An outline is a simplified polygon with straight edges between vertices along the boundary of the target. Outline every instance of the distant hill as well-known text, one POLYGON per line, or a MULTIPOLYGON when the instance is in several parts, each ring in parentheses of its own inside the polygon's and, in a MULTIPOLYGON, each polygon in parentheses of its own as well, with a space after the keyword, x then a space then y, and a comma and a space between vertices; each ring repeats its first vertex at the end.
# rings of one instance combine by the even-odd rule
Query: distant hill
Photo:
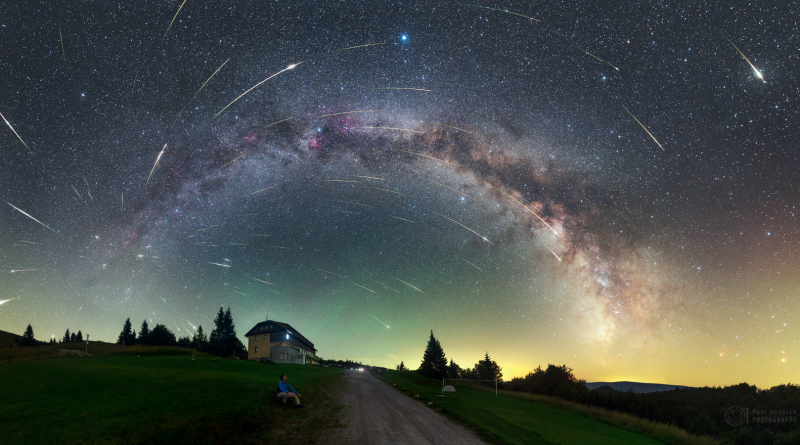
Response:
POLYGON ((0 330, 0 347, 8 347, 9 345, 18 346, 14 342, 15 338, 20 338, 21 340, 21 335, 16 334, 0 330))
POLYGON ((586 387, 591 390, 602 387, 603 392, 611 389, 619 391, 627 391, 632 389, 634 393, 648 393, 675 390, 676 387, 681 389, 692 388, 687 386, 680 385, 658 384, 623 381, 621 382, 598 382, 586 383, 586 387))

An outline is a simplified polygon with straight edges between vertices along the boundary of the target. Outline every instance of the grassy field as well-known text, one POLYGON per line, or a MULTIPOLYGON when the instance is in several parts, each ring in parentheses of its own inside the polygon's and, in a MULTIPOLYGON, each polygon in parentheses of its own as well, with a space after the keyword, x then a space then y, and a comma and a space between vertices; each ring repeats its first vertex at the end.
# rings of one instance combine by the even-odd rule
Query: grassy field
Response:
MULTIPOLYGON (((433 402, 435 408, 457 421, 470 427, 485 440, 498 444, 599 444, 706 444, 714 443, 708 439, 691 436, 674 428, 639 419, 631 424, 639 428, 640 433, 658 433, 645 435, 616 426, 600 415, 590 418, 591 412, 577 414, 565 406, 561 407, 504 393, 494 396, 494 390, 468 383, 456 385, 456 393, 445 393, 446 397, 441 397, 441 381, 430 380, 415 372, 387 371, 383 374, 373 374, 391 384, 396 384, 401 391, 404 387, 410 395, 418 394, 423 402, 433 402), (676 430, 669 434, 664 434, 661 427, 676 430), (641 428, 643 424, 653 429, 641 428)), ((596 411, 606 411, 591 408, 596 411)))
POLYGON ((0 365, 2 401, 0 408, 0 444, 142 443, 165 444, 183 443, 202 444, 239 443, 313 443, 326 428, 339 426, 337 415, 340 408, 332 401, 331 392, 342 371, 338 369, 298 365, 270 364, 224 359, 212 362, 212 357, 204 354, 191 361, 191 356, 150 354, 141 356, 127 354, 84 357, 74 356, 10 362, 0 365), (290 383, 303 395, 304 409, 278 405, 275 396, 278 379, 282 373, 288 374, 290 383))

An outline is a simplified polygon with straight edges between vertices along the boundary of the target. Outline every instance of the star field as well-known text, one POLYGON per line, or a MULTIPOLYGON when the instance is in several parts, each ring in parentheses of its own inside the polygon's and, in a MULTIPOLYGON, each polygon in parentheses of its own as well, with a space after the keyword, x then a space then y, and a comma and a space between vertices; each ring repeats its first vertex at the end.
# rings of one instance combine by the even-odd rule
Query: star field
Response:
POLYGON ((184 337, 200 324, 209 332, 218 307, 230 305, 239 335, 267 317, 292 324, 312 341, 323 358, 353 359, 385 367, 418 362, 432 328, 448 356, 468 367, 488 351, 510 379, 541 365, 567 363, 581 379, 659 382, 697 386, 746 382, 768 387, 796 377, 800 251, 798 147, 798 29, 788 5, 640 4, 596 2, 480 4, 491 9, 450 2, 386 3, 274 2, 254 4, 190 0, 184 3, 126 2, 4 3, 0 31, 6 51, 0 56, 0 154, 0 329, 20 334, 30 322, 39 340, 79 329, 98 340, 114 341, 126 318, 159 322, 184 337))

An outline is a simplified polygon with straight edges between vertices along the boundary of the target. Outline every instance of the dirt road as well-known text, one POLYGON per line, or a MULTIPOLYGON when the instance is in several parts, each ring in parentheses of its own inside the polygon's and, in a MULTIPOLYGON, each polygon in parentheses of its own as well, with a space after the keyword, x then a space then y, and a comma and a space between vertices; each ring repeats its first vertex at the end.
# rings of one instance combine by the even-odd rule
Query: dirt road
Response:
POLYGON ((322 438, 321 444, 339 444, 343 443, 357 445, 413 444, 472 445, 484 444, 473 433, 454 423, 427 406, 374 377, 368 372, 348 371, 343 375, 344 387, 340 397, 346 408, 341 420, 348 426, 322 438))

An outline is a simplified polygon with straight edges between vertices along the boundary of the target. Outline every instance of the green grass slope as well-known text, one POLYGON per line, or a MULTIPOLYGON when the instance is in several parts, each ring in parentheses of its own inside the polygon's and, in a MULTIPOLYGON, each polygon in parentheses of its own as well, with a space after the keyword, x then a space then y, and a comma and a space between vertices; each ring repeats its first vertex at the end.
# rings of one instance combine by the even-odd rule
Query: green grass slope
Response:
POLYGON ((242 443, 313 443, 325 428, 338 425, 336 406, 329 394, 342 371, 338 369, 298 365, 270 364, 222 359, 216 363, 208 355, 199 355, 193 363, 190 356, 122 356, 74 357, 20 361, 0 365, 2 400, 0 404, 0 442, 4 444, 103 443, 184 443, 201 444, 242 443), (275 397, 279 376, 286 373, 290 382, 303 396, 304 409, 277 405, 275 397))
POLYGON ((455 393, 445 393, 446 397, 441 397, 441 381, 430 380, 415 372, 388 371, 375 375, 390 384, 397 384, 398 389, 406 388, 411 396, 418 394, 423 402, 433 402, 432 407, 441 411, 455 420, 472 428, 480 436, 490 442, 498 444, 561 444, 565 445, 604 444, 634 444, 651 445, 664 443, 649 437, 585 417, 565 409, 502 394, 495 396, 494 389, 490 391, 475 384, 457 385, 455 393))

